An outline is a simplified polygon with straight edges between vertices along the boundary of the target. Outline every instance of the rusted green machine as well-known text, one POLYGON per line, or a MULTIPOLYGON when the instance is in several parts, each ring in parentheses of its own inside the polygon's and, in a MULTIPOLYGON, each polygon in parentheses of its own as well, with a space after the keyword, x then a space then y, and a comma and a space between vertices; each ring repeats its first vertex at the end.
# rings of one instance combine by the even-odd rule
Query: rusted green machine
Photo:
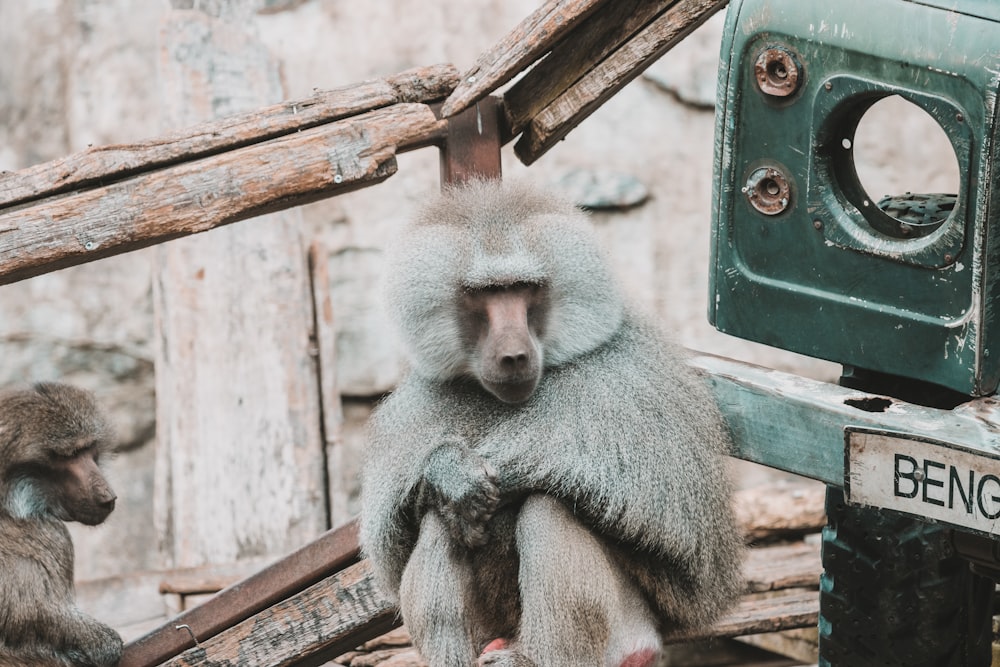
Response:
POLYGON ((710 320, 725 333, 844 364, 843 387, 866 392, 854 405, 848 397, 813 420, 817 434, 808 444, 791 440, 811 436, 800 422, 783 429, 783 413, 793 422, 798 406, 767 412, 768 430, 748 416, 733 418, 738 442, 760 442, 765 430, 770 446, 746 457, 830 482, 821 592, 820 649, 822 665, 989 665, 993 582, 976 572, 997 575, 1000 547, 994 539, 1000 515, 1000 414, 991 398, 1000 383, 1000 192, 997 181, 997 95, 1000 88, 1000 2, 993 0, 734 0, 730 5, 723 42, 717 120, 710 320), (855 165, 855 131, 873 104, 895 95, 923 110, 943 130, 958 160, 959 182, 955 192, 867 192, 855 165), (914 405, 928 406, 920 418, 899 418, 914 405))

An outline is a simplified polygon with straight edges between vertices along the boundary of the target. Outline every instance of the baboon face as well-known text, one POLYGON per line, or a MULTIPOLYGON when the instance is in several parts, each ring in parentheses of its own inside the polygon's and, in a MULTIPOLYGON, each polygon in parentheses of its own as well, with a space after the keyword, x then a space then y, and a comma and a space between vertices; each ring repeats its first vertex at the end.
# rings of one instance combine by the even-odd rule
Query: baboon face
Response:
POLYGON ((89 393, 71 386, 53 383, 39 383, 30 390, 9 392, 0 396, 0 485, 3 508, 16 519, 27 519, 50 516, 63 520, 95 525, 103 522, 114 508, 116 496, 98 466, 102 454, 110 449, 111 429, 89 393))
POLYGON ((526 401, 534 392, 541 377, 543 367, 541 339, 545 323, 548 299, 545 285, 529 283, 515 283, 464 290, 461 312, 463 317, 462 330, 473 351, 470 366, 481 385, 502 402, 515 404, 526 401))
POLYGON ((98 466, 99 450, 95 444, 85 444, 80 450, 68 456, 55 457, 49 476, 54 493, 52 512, 59 518, 65 521, 77 521, 86 525, 96 525, 102 523, 114 509, 116 496, 98 466))

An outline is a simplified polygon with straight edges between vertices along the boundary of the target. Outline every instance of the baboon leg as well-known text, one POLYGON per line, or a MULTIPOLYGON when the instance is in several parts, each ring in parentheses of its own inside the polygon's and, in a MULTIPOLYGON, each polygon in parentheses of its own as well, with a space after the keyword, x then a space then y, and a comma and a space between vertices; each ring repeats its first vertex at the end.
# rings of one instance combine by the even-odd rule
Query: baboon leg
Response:
POLYGON ((522 617, 519 640, 520 648, 534 663, 546 667, 604 666, 609 667, 649 667, 659 658, 661 643, 653 614, 637 586, 624 576, 609 546, 581 524, 559 501, 545 495, 534 495, 525 501, 517 522, 516 537, 520 561, 519 583, 522 601, 522 617))
POLYGON ((429 512, 422 521, 419 538, 403 573, 400 590, 400 608, 405 622, 417 648, 432 667, 468 667, 475 664, 483 632, 477 620, 473 571, 465 553, 454 546, 447 530, 439 516, 429 512))

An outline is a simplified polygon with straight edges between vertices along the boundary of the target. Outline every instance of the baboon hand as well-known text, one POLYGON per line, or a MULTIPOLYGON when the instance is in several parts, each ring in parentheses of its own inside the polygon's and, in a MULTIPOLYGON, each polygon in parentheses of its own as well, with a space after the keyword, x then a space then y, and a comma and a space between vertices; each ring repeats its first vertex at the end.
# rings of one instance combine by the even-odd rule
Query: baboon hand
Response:
POLYGON ((488 540, 486 526, 496 510, 499 502, 499 492, 493 467, 474 451, 459 443, 445 443, 436 448, 429 457, 424 474, 425 489, 432 507, 437 510, 454 538, 461 544, 469 548, 475 548, 484 545, 488 540))

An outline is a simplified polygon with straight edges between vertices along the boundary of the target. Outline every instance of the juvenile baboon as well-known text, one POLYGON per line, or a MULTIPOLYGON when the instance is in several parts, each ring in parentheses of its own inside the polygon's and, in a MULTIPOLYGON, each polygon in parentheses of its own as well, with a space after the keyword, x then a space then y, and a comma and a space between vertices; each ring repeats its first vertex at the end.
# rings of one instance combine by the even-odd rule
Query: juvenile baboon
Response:
POLYGON ((742 542, 734 524, 724 460, 730 438, 706 385, 685 364, 684 355, 624 305, 583 214, 572 206, 529 186, 475 181, 427 205, 399 239, 389 278, 388 298, 411 358, 412 371, 374 413, 363 475, 362 543, 381 587, 397 600, 417 647, 433 667, 501 666, 506 667, 647 667, 659 659, 663 629, 710 623, 740 592, 742 542))
POLYGON ((97 465, 100 457, 111 445, 109 426, 89 393, 64 384, 40 383, 27 390, 0 392, 0 666, 108 666, 118 664, 123 642, 114 630, 76 609, 73 579, 73 546, 64 521, 77 521, 87 525, 101 524, 114 508, 116 497, 97 465))

